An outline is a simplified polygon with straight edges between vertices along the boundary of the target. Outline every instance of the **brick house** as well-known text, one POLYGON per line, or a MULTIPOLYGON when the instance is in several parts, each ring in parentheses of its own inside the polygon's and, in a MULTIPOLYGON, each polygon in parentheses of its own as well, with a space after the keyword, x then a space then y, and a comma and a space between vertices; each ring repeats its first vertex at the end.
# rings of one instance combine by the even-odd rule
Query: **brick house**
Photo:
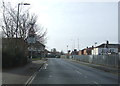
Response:
POLYGON ((93 46, 91 47, 88 48, 88 47, 79 51, 78 54, 79 55, 91 55, 92 54, 93 46))
POLYGON ((39 57, 37 56, 41 57, 45 57, 45 45, 41 43, 38 41, 34 42, 36 43, 30 44, 29 44, 28 48, 29 54, 30 56, 31 51, 34 57, 39 57))

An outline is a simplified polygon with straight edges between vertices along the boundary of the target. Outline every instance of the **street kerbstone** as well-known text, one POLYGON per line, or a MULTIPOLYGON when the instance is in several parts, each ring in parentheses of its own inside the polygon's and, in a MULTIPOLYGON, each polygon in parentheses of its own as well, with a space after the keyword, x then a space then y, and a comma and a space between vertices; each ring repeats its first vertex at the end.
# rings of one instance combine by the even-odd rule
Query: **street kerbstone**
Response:
POLYGON ((24 66, 16 68, 10 69, 3 69, 2 72, 2 84, 25 84, 27 80, 31 77, 32 73, 33 75, 35 71, 36 72, 40 67, 40 65, 41 67, 43 63, 44 65, 45 61, 43 60, 36 60, 38 61, 33 61, 30 63, 24 66))

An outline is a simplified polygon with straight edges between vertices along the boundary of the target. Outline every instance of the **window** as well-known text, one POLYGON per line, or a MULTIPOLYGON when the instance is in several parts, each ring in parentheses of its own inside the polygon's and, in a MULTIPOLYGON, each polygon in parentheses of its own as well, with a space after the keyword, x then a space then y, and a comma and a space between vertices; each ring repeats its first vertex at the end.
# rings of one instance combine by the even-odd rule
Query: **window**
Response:
POLYGON ((114 52, 114 49, 110 49, 110 52, 114 52))

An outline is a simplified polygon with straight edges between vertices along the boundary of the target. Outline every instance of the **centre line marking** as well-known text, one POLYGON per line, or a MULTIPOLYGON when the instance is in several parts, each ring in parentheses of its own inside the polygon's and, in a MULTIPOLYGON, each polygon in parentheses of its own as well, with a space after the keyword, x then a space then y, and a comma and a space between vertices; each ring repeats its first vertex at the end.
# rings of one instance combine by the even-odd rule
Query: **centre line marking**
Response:
POLYGON ((100 84, 95 81, 92 81, 96 84, 100 84))
POLYGON ((83 74, 77 70, 74 71, 78 72, 76 73, 83 74))

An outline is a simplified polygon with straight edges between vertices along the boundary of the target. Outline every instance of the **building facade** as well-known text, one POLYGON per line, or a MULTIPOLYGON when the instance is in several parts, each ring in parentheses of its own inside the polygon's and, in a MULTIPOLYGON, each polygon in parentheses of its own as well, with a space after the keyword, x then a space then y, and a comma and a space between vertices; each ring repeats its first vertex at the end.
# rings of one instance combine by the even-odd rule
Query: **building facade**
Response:
POLYGON ((98 55, 111 54, 118 54, 119 53, 118 48, 119 44, 113 44, 105 43, 107 44, 102 44, 96 47, 94 47, 94 49, 92 51, 92 55, 98 55))
POLYGON ((30 56, 31 51, 33 55, 33 59, 35 57, 45 57, 45 45, 44 45, 38 41, 37 40, 34 44, 30 45, 29 45, 28 49, 29 53, 30 56))

